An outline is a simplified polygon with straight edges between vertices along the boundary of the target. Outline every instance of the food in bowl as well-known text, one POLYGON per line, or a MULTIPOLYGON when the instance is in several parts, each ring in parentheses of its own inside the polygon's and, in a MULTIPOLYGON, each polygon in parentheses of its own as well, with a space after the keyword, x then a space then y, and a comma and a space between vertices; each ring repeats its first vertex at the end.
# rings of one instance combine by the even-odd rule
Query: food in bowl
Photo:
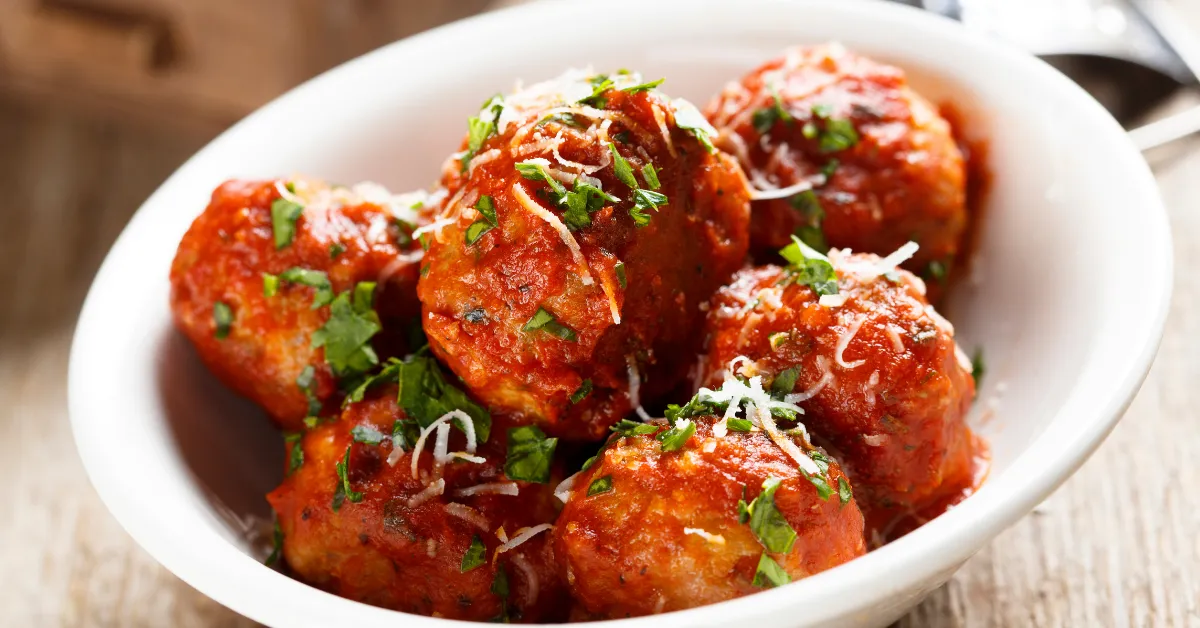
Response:
MULTIPOLYGON (((893 250, 824 249, 811 222, 783 227, 782 265, 746 266, 756 221, 772 222, 776 199, 801 212, 821 185, 837 185, 841 158, 854 167, 844 186, 872 176, 872 160, 855 156, 858 122, 833 90, 830 103, 790 100, 771 88, 765 108, 776 136, 813 123, 818 137, 838 130, 837 146, 818 143, 824 170, 752 184, 738 159, 719 148, 733 131, 712 126, 697 109, 634 73, 573 73, 485 102, 433 193, 393 196, 365 184, 348 189, 299 179, 225 184, 185 237, 171 275, 177 323, 223 380, 262 406, 286 431, 285 480, 269 497, 279 522, 272 560, 305 582, 351 599, 408 612, 471 620, 544 621, 634 616, 698 606, 788 583, 854 559, 968 496, 981 476, 984 448, 964 423, 975 380, 949 325, 926 299, 925 281, 898 267, 919 253, 922 242, 903 242, 893 250), (420 307, 419 331, 406 321, 420 307)), ((834 48, 795 50, 784 58, 822 64, 834 48)), ((856 207, 870 207, 891 178, 881 175, 856 207)), ((961 225, 931 236, 937 247, 962 236, 961 225)), ((886 243, 905 227, 880 224, 886 243)), ((926 132, 891 123, 898 135, 926 132)))

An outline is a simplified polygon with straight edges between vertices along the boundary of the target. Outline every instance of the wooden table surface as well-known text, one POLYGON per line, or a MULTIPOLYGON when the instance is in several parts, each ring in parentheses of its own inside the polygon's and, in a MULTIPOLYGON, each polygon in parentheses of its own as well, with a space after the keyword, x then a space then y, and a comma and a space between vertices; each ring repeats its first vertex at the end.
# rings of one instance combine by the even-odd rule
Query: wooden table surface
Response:
MULTIPOLYGON (((171 171, 203 143, 203 138, 180 138, 111 122, 91 121, 41 107, 0 101, 0 270, 0 502, 6 506, 0 513, 0 626, 239 626, 252 624, 182 583, 141 550, 110 516, 90 486, 73 447, 66 410, 65 389, 68 347, 82 298, 99 262, 133 210, 171 171)), ((1147 381, 1121 424, 1085 467, 1034 512, 1002 534, 898 625, 908 628, 977 626, 1200 626, 1200 490, 1200 311, 1200 246, 1200 143, 1193 143, 1155 168, 1169 210, 1175 241, 1175 295, 1161 351, 1147 381)))

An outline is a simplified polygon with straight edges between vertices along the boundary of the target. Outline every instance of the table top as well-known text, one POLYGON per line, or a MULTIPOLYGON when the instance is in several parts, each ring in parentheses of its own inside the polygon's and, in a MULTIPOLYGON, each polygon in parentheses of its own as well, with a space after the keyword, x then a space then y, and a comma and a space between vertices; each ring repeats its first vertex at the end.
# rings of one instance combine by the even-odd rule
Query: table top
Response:
MULTIPOLYGON (((73 448, 66 411, 65 386, 69 340, 87 285, 111 243, 140 201, 202 143, 202 138, 167 137, 112 122, 90 121, 41 107, 0 102, 0 188, 9 193, 0 208, 0 466, 0 504, 0 552, 6 563, 0 574, 0 623, 7 625, 124 626, 239 626, 252 624, 179 581, 140 549, 110 516, 88 482, 73 448)), ((1175 294, 1160 353, 1143 387, 1118 428, 1083 468, 1039 507, 979 552, 947 583, 898 624, 903 627, 1030 626, 1200 626, 1200 495, 1190 480, 1200 481, 1200 276, 1189 271, 1200 266, 1200 142, 1181 145, 1156 163, 1156 174, 1169 210, 1175 241, 1175 294)))

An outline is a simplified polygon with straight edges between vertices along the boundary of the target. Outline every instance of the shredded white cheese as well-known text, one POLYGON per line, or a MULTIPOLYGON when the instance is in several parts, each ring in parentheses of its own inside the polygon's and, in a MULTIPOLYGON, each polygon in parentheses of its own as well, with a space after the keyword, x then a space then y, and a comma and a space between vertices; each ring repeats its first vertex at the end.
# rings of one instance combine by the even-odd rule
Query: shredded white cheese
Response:
POLYGON ((816 363, 818 367, 822 372, 821 378, 812 386, 800 393, 789 394, 784 397, 786 402, 795 404, 813 398, 822 390, 833 381, 833 374, 829 367, 827 359, 823 356, 816 357, 816 363))
MULTIPOLYGON (((411 470, 413 479, 418 477, 418 463, 426 441, 429 435, 440 425, 446 424, 453 419, 458 419, 467 439, 467 453, 475 454, 476 446, 476 440, 472 418, 462 410, 456 409, 443 415, 422 430, 414 446, 411 461, 411 470)), ((393 460, 390 454, 388 459, 389 465, 394 465, 399 457, 393 460)))
POLYGON ((896 353, 904 353, 905 350, 904 345, 898 330, 894 324, 888 324, 885 328, 885 332, 889 337, 892 343, 892 347, 896 353))
POLYGON ((480 494, 498 494, 502 495, 515 496, 519 494, 519 486, 514 482, 498 482, 494 483, 485 483, 459 489, 455 491, 455 496, 464 497, 480 494))
POLYGON ((555 497, 564 504, 569 501, 570 493, 578 476, 583 472, 581 471, 571 475, 566 478, 555 487, 554 492, 555 497))
POLYGON ((877 276, 881 276, 887 273, 895 271, 899 265, 908 260, 918 251, 919 246, 916 242, 909 241, 887 256, 878 262, 876 266, 877 276))
POLYGON ((664 140, 668 151, 672 158, 677 158, 678 155, 673 143, 664 115, 657 103, 653 103, 651 107, 656 123, 664 140))
POLYGON ((553 530, 554 524, 544 523, 531 527, 523 528, 519 529, 513 538, 503 543, 496 551, 496 555, 510 551, 515 548, 524 543, 534 536, 544 531, 553 530))
POLYGON ((523 576, 527 584, 523 597, 523 603, 526 608, 531 607, 536 603, 540 590, 539 582, 536 571, 532 567, 524 556, 518 554, 511 558, 513 564, 523 576))
POLYGON ((477 510, 465 505, 455 502, 445 503, 445 509, 448 514, 463 520, 473 525, 477 528, 485 532, 489 530, 489 525, 487 519, 477 510))
POLYGON ((512 191, 517 200, 530 211, 547 222, 557 232, 564 243, 568 248, 579 270, 582 285, 592 285, 594 281, 590 272, 588 264, 577 241, 568 229, 557 216, 529 197, 522 186, 518 183, 513 183, 512 191))
POLYGON ((784 199, 806 191, 812 190, 815 187, 811 181, 805 179, 786 187, 770 190, 766 190, 754 188, 750 188, 750 200, 755 201, 784 199))
POLYGON ((684 527, 684 533, 699 536, 710 543, 717 545, 724 546, 726 543, 725 538, 719 534, 713 534, 699 528, 694 528, 684 527))
POLYGON ((430 500, 442 495, 445 488, 445 479, 439 478, 431 483, 423 490, 409 499, 407 503, 409 508, 415 508, 430 500))
POLYGON ((786 453, 795 460, 801 469, 809 474, 818 474, 820 471, 815 462, 800 449, 791 438, 781 432, 776 425, 770 412, 767 408, 756 407, 755 412, 763 429, 773 441, 786 453))
POLYGON ((839 338, 836 349, 835 358, 836 363, 843 368, 849 370, 865 364, 866 359, 860 359, 849 363, 845 361, 843 355, 845 350, 858 332, 866 319, 866 316, 858 316, 855 320, 843 334, 839 338))
POLYGON ((845 304, 848 297, 847 293, 841 292, 834 295, 821 295, 818 301, 820 306, 834 308, 840 307, 845 304))

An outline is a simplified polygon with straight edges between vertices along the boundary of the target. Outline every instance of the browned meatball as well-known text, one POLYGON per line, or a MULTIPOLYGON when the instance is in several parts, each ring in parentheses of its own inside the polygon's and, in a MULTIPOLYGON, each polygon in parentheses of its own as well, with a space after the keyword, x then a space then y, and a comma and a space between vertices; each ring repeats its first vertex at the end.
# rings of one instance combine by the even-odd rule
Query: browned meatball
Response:
POLYGON ((420 310, 415 294, 420 252, 409 234, 423 219, 412 198, 393 197, 380 187, 366 184, 349 188, 330 188, 316 181, 300 180, 229 181, 215 190, 209 205, 183 237, 171 268, 171 305, 177 327, 190 339, 204 362, 226 384, 263 407, 282 428, 300 430, 303 418, 335 410, 340 388, 351 385, 382 357, 405 352, 407 330, 414 328, 420 310))
MULTIPOLYGON (((816 472, 811 477, 763 431, 729 431, 722 438, 713 434, 715 416, 678 419, 673 427, 626 423, 622 435, 615 436, 590 467, 576 477, 554 532, 555 548, 570 589, 580 607, 574 615, 593 619, 635 616, 689 608, 735 598, 812 575, 864 554, 863 519, 839 466, 816 449, 806 452, 816 472)), ((803 439, 786 436, 794 444, 808 446, 803 439)))
POLYGON ((697 307, 742 264, 747 249, 748 199, 743 177, 731 158, 709 149, 705 120, 688 104, 670 100, 632 75, 597 76, 569 75, 490 102, 474 121, 465 154, 450 161, 444 181, 450 196, 444 214, 426 236, 429 247, 418 290, 423 307, 423 326, 434 352, 488 407, 522 422, 536 422, 552 434, 573 439, 595 439, 641 403, 656 400, 686 376, 704 318, 697 307))
MULTIPOLYGON (((844 464, 877 542, 890 536, 894 525, 906 530, 914 518, 932 517, 974 489, 982 447, 963 421, 975 392, 970 363, 955 344, 953 327, 926 302, 922 280, 870 254, 844 255, 835 250, 829 253, 836 276, 837 295, 819 296, 812 286, 830 293, 830 286, 810 281, 824 264, 810 250, 810 258, 788 267, 767 266, 743 270, 714 297, 709 315, 709 350, 701 379, 711 385, 723 381, 733 360, 737 375, 760 377, 807 412, 802 418, 812 436, 844 464)), ((796 259, 797 247, 790 247, 789 257, 796 259)))
MULTIPOLYGON (((415 441, 419 440, 420 422, 412 419, 396 402, 397 389, 393 384, 368 393, 365 401, 350 404, 337 420, 320 424, 289 445, 289 476, 267 497, 278 516, 282 556, 297 578, 340 596, 405 612, 469 620, 547 621, 565 618, 567 603, 546 529, 558 512, 550 484, 511 481, 505 474, 505 434, 494 434, 471 456, 466 456, 466 440, 456 420, 447 440, 448 463, 437 462, 436 427, 418 449, 417 474, 412 473, 415 441), (505 540, 516 543, 525 532, 534 533, 512 549, 501 551, 505 540), (401 440, 402 451, 397 450, 393 439, 401 440)), ((474 423, 477 437, 486 435, 485 423, 474 423)))
POLYGON ((846 51, 839 44, 795 48, 728 85, 706 108, 706 113, 720 132, 718 144, 736 155, 757 188, 770 191, 809 181, 813 191, 753 202, 751 231, 752 247, 757 254, 770 254, 787 243, 794 232, 819 249, 823 245, 885 255, 912 239, 922 248, 906 266, 928 279, 943 280, 959 250, 966 223, 964 162, 947 122, 928 101, 908 87, 904 71, 846 51))

